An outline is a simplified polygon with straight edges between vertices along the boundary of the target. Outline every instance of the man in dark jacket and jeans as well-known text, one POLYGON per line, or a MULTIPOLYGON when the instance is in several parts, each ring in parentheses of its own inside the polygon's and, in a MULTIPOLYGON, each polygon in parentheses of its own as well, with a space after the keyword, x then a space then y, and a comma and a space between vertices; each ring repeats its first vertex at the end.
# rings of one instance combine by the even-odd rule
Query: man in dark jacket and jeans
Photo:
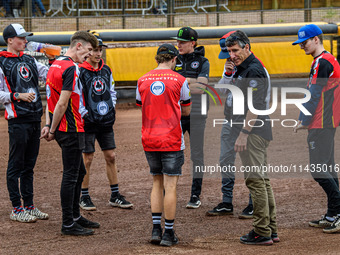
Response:
POLYGON ((111 195, 109 202, 111 206, 123 208, 132 208, 133 204, 128 201, 119 193, 118 184, 118 180, 116 164, 116 158, 114 150, 116 147, 114 137, 114 132, 112 127, 115 121, 115 115, 116 93, 113 86, 115 85, 110 67, 105 64, 102 58, 103 49, 107 47, 97 35, 99 46, 93 50, 93 54, 80 66, 80 74, 79 79, 83 86, 83 93, 87 112, 83 117, 85 121, 84 130, 85 128, 85 149, 83 153, 84 161, 87 173, 84 178, 82 185, 80 207, 85 210, 96 210, 96 207, 93 203, 89 194, 89 180, 90 168, 93 160, 95 149, 95 140, 97 140, 104 154, 106 165, 107 175, 110 183, 111 195))
POLYGON ((176 37, 172 37, 177 40, 177 46, 179 51, 178 62, 174 70, 188 79, 192 101, 192 108, 190 116, 182 116, 181 122, 183 130, 183 134, 188 131, 190 138, 191 159, 193 163, 193 177, 190 201, 187 204, 186 208, 191 209, 196 209, 200 207, 201 203, 200 198, 202 186, 203 172, 199 170, 204 168, 204 134, 207 115, 201 115, 201 94, 203 94, 203 89, 205 89, 208 82, 210 65, 208 59, 204 57, 205 51, 203 46, 197 47, 198 34, 195 30, 189 27, 183 27, 178 32, 176 37))

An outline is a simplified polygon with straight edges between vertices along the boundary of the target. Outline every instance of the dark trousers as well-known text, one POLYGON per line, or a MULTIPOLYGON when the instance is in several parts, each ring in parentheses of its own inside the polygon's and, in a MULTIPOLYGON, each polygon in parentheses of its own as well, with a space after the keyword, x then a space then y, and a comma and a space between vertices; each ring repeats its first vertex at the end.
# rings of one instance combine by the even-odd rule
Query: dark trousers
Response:
POLYGON ((13 207, 21 206, 21 196, 25 206, 33 205, 33 171, 39 151, 40 143, 40 122, 31 122, 33 123, 8 124, 9 140, 9 156, 7 172, 7 186, 11 202, 13 207), (20 179, 20 189, 19 186, 19 177, 20 179))
POLYGON ((338 176, 336 171, 334 170, 335 166, 334 153, 334 138, 336 129, 332 128, 326 129, 312 129, 308 131, 308 135, 307 140, 309 148, 310 166, 311 173, 313 177, 319 184, 323 189, 327 196, 328 205, 327 216, 333 217, 340 213, 340 196, 338 176))
POLYGON ((81 185, 86 172, 82 156, 82 151, 85 146, 85 138, 84 133, 71 133, 56 131, 56 140, 61 148, 62 150, 63 174, 60 193, 62 210, 62 220, 64 226, 69 226, 73 224, 74 218, 78 218, 80 215, 79 203, 81 190, 81 185))
POLYGON ((193 163, 193 178, 192 183, 191 196, 195 195, 199 197, 201 193, 203 177, 204 172, 200 171, 196 171, 196 169, 201 169, 204 165, 204 134, 206 122, 206 116, 190 116, 190 119, 185 119, 181 120, 182 129, 184 134, 187 130, 190 136, 191 159, 193 163))

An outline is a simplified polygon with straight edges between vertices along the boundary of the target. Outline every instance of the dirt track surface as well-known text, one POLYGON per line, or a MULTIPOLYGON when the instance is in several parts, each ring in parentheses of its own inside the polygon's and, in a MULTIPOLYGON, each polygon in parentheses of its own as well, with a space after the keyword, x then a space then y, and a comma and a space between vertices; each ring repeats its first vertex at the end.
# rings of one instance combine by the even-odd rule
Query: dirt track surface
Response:
MULTIPOLYGON (((277 218, 281 242, 268 247, 249 246, 240 244, 239 237, 252 229, 252 220, 241 220, 236 217, 247 204, 248 191, 240 174, 237 178, 234 190, 234 216, 206 217, 205 213, 221 202, 221 181, 218 175, 204 180, 201 199, 203 204, 198 210, 189 210, 185 208, 190 195, 191 181, 188 138, 186 134, 186 162, 183 168, 183 175, 178 182, 178 198, 175 228, 180 240, 179 244, 170 248, 156 246, 148 243, 151 232, 150 194, 152 181, 140 140, 141 116, 140 109, 118 109, 115 127, 115 135, 117 147, 117 164, 119 171, 119 184, 121 193, 135 205, 132 211, 109 207, 108 201, 110 193, 103 156, 98 147, 92 168, 90 191, 93 201, 98 209, 94 212, 82 212, 85 217, 101 223, 101 228, 96 231, 94 236, 86 237, 61 236, 61 210, 59 192, 62 173, 61 155, 60 150, 55 141, 51 142, 42 141, 34 176, 35 204, 43 211, 50 215, 50 219, 30 224, 13 222, 9 218, 11 207, 6 186, 6 172, 8 156, 8 143, 7 122, 1 113, 0 126, 1 147, 0 174, 0 199, 2 203, 0 210, 0 254, 172 254, 338 254, 340 250, 339 234, 323 234, 322 229, 308 228, 308 221, 319 218, 326 210, 326 196, 317 183, 307 175, 296 177, 272 175, 272 183, 277 205, 277 218)), ((274 140, 270 145, 268 152, 268 163, 275 165, 305 165, 309 162, 305 131, 294 135, 292 129, 278 126, 273 129, 274 133, 274 140)), ((206 135, 213 135, 206 144, 210 155, 217 162, 219 155, 219 129, 212 129, 208 120, 206 135)), ((210 118, 224 118, 221 108, 214 106, 210 108, 210 118)), ((335 158, 338 164, 340 159, 339 130, 336 136, 335 158)), ((287 118, 296 118, 299 112, 293 107, 289 107, 287 118)), ((281 118, 278 110, 271 118, 281 118)), ((240 166, 239 157, 236 166, 240 166)))

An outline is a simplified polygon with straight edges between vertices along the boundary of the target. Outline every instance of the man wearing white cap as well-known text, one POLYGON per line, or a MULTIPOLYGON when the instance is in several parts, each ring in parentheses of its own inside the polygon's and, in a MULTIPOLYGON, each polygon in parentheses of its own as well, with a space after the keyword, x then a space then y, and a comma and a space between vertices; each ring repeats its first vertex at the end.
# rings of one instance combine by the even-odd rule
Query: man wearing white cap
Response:
POLYGON ((40 123, 43 112, 38 83, 39 78, 45 80, 49 68, 38 62, 33 57, 23 53, 27 42, 26 37, 34 34, 28 32, 19 24, 11 24, 4 29, 3 33, 3 37, 8 46, 6 51, 0 51, 0 103, 4 104, 5 108, 5 117, 8 121, 9 143, 9 156, 7 172, 7 186, 12 204, 13 209, 9 219, 21 222, 34 222, 38 219, 48 219, 48 214, 42 212, 35 207, 33 201, 33 171, 39 151, 40 141, 40 123), (21 201, 21 197, 23 201, 23 207, 21 201))
POLYGON ((334 56, 325 50, 323 43, 323 34, 321 29, 313 23, 300 28, 298 32, 298 40, 293 43, 293 45, 299 44, 306 54, 313 56, 314 60, 312 64, 307 87, 311 94, 311 99, 303 105, 311 115, 306 115, 302 112, 300 112, 298 123, 294 129, 294 133, 302 129, 308 129, 308 135, 307 140, 309 148, 310 166, 310 171, 313 177, 323 189, 327 195, 328 208, 326 214, 319 220, 309 221, 311 227, 323 228, 323 232, 328 233, 340 232, 340 196, 338 176, 334 156, 334 138, 337 126, 339 126, 340 118, 340 68, 339 64, 334 56))

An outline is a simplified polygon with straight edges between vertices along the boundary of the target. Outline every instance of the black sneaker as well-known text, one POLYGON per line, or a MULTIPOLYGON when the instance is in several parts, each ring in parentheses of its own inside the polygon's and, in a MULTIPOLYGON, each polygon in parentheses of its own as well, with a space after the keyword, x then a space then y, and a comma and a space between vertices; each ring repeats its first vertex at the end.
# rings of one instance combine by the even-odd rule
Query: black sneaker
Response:
POLYGON ((233 205, 231 203, 227 203, 223 202, 219 204, 215 208, 211 210, 206 213, 207 216, 215 216, 228 215, 232 215, 233 213, 233 205))
POLYGON ((331 233, 340 232, 340 216, 337 216, 333 222, 330 226, 323 229, 323 232, 326 233, 331 233))
POLYGON ((157 228, 154 227, 152 231, 151 243, 154 244, 160 244, 160 243, 162 239, 162 228, 159 228, 155 227, 157 228))
POLYGON ((96 222, 91 221, 82 216, 80 216, 80 218, 76 221, 75 222, 84 228, 99 228, 100 226, 100 224, 96 222))
POLYGON ((192 195, 190 199, 190 200, 186 206, 186 208, 191 209, 196 209, 200 207, 201 203, 200 198, 199 200, 199 196, 193 195, 192 195))
POLYGON ((271 235, 271 239, 272 239, 274 243, 280 242, 280 240, 277 233, 272 233, 271 235))
POLYGON ((82 196, 80 200, 79 206, 84 210, 91 211, 96 210, 96 207, 91 200, 90 196, 82 196))
POLYGON ((253 229, 252 231, 249 232, 249 234, 245 235, 240 238, 240 242, 244 244, 257 245, 272 245, 273 243, 273 241, 271 237, 266 237, 256 234, 253 229))
POLYGON ((62 226, 61 233, 64 235, 82 236, 94 235, 94 230, 90 229, 84 228, 80 225, 75 222, 72 227, 66 227, 62 226))
POLYGON ((239 216, 239 219, 252 219, 253 217, 253 205, 251 204, 249 204, 242 212, 239 216))
POLYGON ((160 245, 165 246, 171 246, 178 243, 178 239, 174 231, 174 230, 169 231, 165 230, 163 235, 162 240, 161 239, 160 245))
POLYGON ((333 222, 334 221, 329 221, 326 217, 326 215, 323 215, 321 219, 319 220, 310 221, 309 224, 309 226, 319 228, 326 228, 331 226, 333 222))
POLYGON ((109 204, 114 207, 118 207, 126 209, 128 208, 132 208, 133 206, 133 204, 126 200, 124 196, 119 193, 115 196, 111 196, 111 199, 109 200, 109 204))

